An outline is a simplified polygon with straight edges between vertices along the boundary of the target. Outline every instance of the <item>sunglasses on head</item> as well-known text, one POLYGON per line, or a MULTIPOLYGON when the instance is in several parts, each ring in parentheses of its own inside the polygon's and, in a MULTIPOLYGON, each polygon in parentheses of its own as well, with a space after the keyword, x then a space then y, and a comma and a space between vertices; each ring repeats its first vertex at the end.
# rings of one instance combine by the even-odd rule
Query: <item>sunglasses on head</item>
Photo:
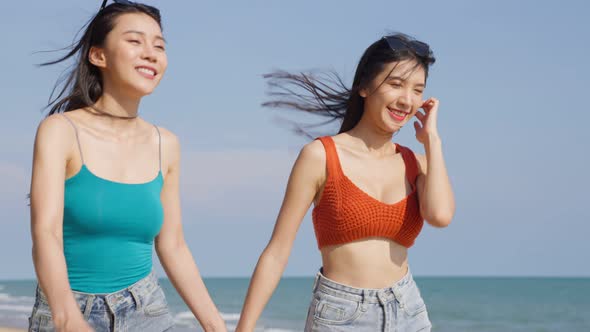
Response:
MULTIPOLYGON (((125 0, 114 0, 113 2, 117 4, 126 5, 132 5, 133 3, 133 2, 125 0)), ((103 10, 105 8, 108 1, 109 0, 103 0, 102 4, 100 8, 100 10, 103 10)))
POLYGON ((393 51, 408 50, 412 51, 421 57, 429 57, 432 53, 428 44, 418 41, 413 40, 409 41, 402 40, 401 38, 394 36, 388 36, 381 38, 386 41, 392 50, 393 51))
MULTIPOLYGON (((132 6, 134 5, 138 5, 138 3, 132 1, 124 0, 113 0, 114 5, 115 4, 132 6)), ((153 7, 149 6, 146 6, 150 8, 150 11, 159 16, 160 14, 159 10, 153 7)), ((99 11, 102 11, 106 7, 108 0, 103 0, 102 4, 99 11)))

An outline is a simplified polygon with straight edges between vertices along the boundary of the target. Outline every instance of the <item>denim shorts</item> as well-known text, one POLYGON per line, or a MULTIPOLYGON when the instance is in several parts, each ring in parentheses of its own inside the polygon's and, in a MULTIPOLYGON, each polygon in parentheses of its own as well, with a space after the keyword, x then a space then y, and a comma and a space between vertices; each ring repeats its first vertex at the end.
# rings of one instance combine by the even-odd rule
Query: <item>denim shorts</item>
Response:
MULTIPOLYGON (((113 293, 105 294, 92 294, 72 291, 77 303, 85 319, 96 332, 114 332, 125 331, 160 332, 170 330, 175 323, 169 311, 165 296, 153 272, 146 277, 127 288, 113 293)), ((55 331, 47 299, 41 288, 37 287, 35 302, 29 322, 29 332, 55 331)))
POLYGON ((367 331, 402 332, 431 331, 431 323, 429 319, 425 304, 409 270, 407 274, 399 281, 390 287, 379 289, 364 289, 347 286, 331 280, 322 275, 321 270, 317 275, 314 283, 313 296, 306 321, 305 332, 340 331, 367 331))

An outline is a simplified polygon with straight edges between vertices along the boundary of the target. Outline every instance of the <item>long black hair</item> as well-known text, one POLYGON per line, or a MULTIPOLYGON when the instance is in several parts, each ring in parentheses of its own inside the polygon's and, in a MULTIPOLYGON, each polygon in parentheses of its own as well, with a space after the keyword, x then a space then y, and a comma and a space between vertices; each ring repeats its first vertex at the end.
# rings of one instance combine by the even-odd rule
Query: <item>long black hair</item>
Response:
POLYGON ((105 113, 92 107, 103 93, 103 86, 100 70, 89 61, 89 52, 92 46, 102 47, 108 34, 114 27, 117 19, 120 15, 130 13, 140 13, 148 15, 156 21, 162 29, 160 13, 158 9, 148 5, 127 1, 123 3, 113 3, 103 8, 86 23, 80 31, 84 30, 81 38, 65 49, 69 49, 68 53, 59 59, 41 64, 41 66, 53 65, 74 58, 74 62, 68 71, 58 79, 52 91, 46 108, 50 108, 48 115, 61 112, 66 112, 81 108, 90 107, 101 113, 105 113))
POLYGON ((348 88, 336 72, 319 73, 314 72, 293 74, 283 71, 278 71, 264 75, 270 88, 269 95, 274 98, 261 104, 266 107, 291 109, 318 115, 328 119, 318 124, 303 126, 295 124, 295 129, 297 133, 313 138, 307 131, 308 128, 327 124, 338 120, 342 120, 339 133, 345 132, 356 126, 364 113, 364 98, 360 96, 359 92, 367 87, 384 68, 387 64, 407 60, 414 60, 416 65, 423 68, 427 78, 429 66, 434 63, 435 59, 428 45, 402 33, 397 33, 384 37, 370 45, 365 51, 358 64, 351 88, 348 88), (397 40, 402 47, 394 47, 387 40, 397 40))

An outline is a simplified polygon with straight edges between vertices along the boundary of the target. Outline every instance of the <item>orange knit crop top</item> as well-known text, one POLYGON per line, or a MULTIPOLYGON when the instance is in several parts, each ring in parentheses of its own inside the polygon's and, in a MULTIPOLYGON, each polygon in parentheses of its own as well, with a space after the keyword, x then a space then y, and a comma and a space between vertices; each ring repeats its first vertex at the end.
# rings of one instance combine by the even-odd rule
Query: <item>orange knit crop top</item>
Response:
POLYGON ((412 188, 412 192, 401 200, 393 204, 386 204, 374 198, 363 191, 352 182, 343 172, 339 160, 334 142, 330 136, 318 138, 324 146, 326 153, 327 176, 322 196, 312 212, 313 223, 319 249, 325 246, 348 243, 360 239, 370 237, 381 237, 390 239, 408 248, 412 246, 423 226, 423 219, 420 212, 415 181, 418 175, 418 165, 414 153, 408 148, 396 144, 396 151, 401 153, 406 169, 406 176, 412 188))

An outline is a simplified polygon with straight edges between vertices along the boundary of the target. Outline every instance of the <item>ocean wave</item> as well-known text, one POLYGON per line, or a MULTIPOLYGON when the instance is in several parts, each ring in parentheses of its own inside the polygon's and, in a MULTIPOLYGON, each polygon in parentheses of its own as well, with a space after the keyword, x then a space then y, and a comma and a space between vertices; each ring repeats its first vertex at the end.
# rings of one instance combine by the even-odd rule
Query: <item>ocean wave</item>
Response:
POLYGON ((192 313, 193 312, 187 311, 183 311, 185 312, 181 312, 175 315, 175 318, 182 319, 193 319, 194 317, 192 313))
POLYGON ((19 312, 26 313, 30 313, 32 309, 32 306, 20 305, 14 305, 4 304, 0 304, 0 310, 5 311, 19 312))
MULTIPOLYGON (((287 329, 275 328, 266 328, 258 329, 258 328, 253 331, 258 332, 299 332, 296 330, 287 329)), ((226 327, 228 331, 233 331, 236 329, 237 325, 233 324, 226 324, 226 327)))
POLYGON ((240 314, 238 313, 225 313, 221 312, 220 314, 222 318, 226 321, 238 321, 240 317, 240 314))
POLYGON ((191 311, 184 311, 186 312, 181 312, 175 315, 174 314, 174 318, 175 324, 182 326, 188 327, 192 327, 196 326, 197 322, 193 315, 191 311))
MULTIPOLYGON (((192 312, 188 311, 184 311, 175 315, 174 318, 177 320, 188 320, 192 321, 196 320, 192 312)), ((221 312, 220 314, 224 321, 236 321, 240 319, 240 314, 232 313, 227 313, 221 312)))
POLYGON ((35 298, 34 297, 24 296, 13 296, 9 294, 5 293, 0 293, 0 302, 17 302, 30 303, 34 303, 35 298))
MULTIPOLYGON (((279 328, 255 328, 254 331, 257 332, 298 332, 298 330, 287 329, 279 328)), ((229 324, 225 327, 227 327, 228 331, 233 331, 238 326, 229 324)))
POLYGON ((31 313, 32 308, 34 303, 34 298, 25 296, 13 296, 9 294, 5 293, 0 293, 0 312, 6 313, 10 313, 10 315, 14 315, 16 313, 31 313))

